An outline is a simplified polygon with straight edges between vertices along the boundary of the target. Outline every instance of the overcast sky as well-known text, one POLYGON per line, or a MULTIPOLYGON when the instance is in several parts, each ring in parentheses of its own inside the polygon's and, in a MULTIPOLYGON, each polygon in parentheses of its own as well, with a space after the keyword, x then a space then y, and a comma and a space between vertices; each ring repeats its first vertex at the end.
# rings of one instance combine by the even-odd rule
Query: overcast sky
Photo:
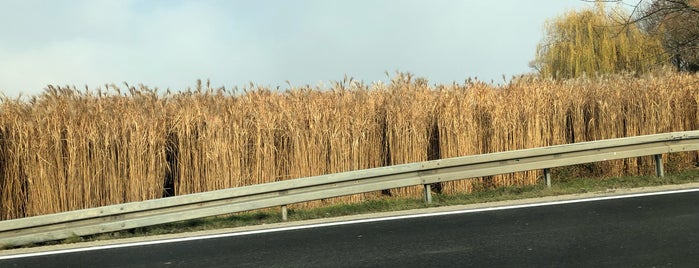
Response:
POLYGON ((544 21, 568 10, 591 5, 579 0, 505 0, 493 1, 471 0, 433 0, 427 1, 393 0, 299 1, 279 0, 241 1, 113 0, 0 0, 0 68, 0 91, 9 96, 40 93, 47 84, 97 87, 109 83, 145 84, 149 86, 176 90, 194 86, 197 79, 210 79, 214 86, 241 86, 252 82, 260 85, 286 88, 286 79, 294 86, 326 84, 341 79, 346 74, 369 83, 380 80, 387 81, 386 70, 392 75, 397 71, 409 72, 428 79, 431 84, 459 82, 473 76, 485 81, 502 81, 502 77, 531 72, 527 64, 533 59, 536 45, 542 38, 544 21))

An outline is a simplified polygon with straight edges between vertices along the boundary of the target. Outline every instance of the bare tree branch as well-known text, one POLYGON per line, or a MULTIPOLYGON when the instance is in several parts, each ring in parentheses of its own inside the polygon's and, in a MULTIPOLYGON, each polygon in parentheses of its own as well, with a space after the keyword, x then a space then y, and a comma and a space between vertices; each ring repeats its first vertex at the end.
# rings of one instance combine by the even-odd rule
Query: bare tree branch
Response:
POLYGON ((678 70, 694 72, 699 71, 699 1, 691 0, 640 0, 634 5, 628 4, 621 0, 581 0, 585 2, 601 2, 622 4, 633 7, 630 15, 623 21, 619 20, 618 23, 626 28, 631 25, 636 25, 647 34, 658 34, 662 41, 667 53, 671 59, 670 61, 678 70))

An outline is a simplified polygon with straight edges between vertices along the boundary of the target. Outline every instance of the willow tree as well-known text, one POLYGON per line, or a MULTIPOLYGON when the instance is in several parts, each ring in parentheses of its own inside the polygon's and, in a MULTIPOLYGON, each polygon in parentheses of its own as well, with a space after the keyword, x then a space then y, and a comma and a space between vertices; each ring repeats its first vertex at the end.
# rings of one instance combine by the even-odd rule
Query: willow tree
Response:
POLYGON ((530 64, 543 75, 555 78, 567 78, 623 72, 643 73, 664 62, 663 49, 659 38, 646 34, 634 25, 623 25, 618 22, 629 16, 620 7, 612 8, 608 12, 603 3, 598 2, 595 6, 577 11, 570 11, 552 20, 546 21, 544 39, 537 47, 535 60, 530 64))

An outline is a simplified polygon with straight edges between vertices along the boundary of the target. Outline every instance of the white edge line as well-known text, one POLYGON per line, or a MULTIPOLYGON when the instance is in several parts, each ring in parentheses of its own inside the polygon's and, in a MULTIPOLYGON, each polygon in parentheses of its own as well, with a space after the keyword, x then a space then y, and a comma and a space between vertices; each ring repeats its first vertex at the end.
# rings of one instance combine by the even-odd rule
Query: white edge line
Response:
POLYGON ((314 224, 248 231, 209 235, 149 241, 99 246, 52 251, 0 256, 1 260, 63 254, 90 251, 120 248, 151 245, 181 242, 210 239, 240 236, 287 231, 324 227, 347 225, 361 223, 377 222, 395 220, 427 217, 482 212, 545 206, 587 202, 629 198, 692 192, 699 192, 699 188, 658 192, 653 192, 588 198, 523 204, 460 210, 407 215, 393 216, 378 218, 374 218, 314 224))

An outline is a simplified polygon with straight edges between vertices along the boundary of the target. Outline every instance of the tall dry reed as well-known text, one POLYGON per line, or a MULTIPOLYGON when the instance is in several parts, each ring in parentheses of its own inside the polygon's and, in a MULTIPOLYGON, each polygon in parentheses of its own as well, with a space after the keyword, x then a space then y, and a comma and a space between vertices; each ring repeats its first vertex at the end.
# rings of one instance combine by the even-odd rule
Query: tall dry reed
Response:
MULTIPOLYGON (((241 90, 214 89, 200 82, 196 88, 174 93, 162 93, 144 86, 134 87, 125 84, 124 92, 112 84, 96 90, 78 90, 72 87, 51 86, 38 96, 21 99, 2 98, 0 106, 0 218, 9 219, 112 204, 150 199, 355 170, 444 158, 639 135, 697 129, 699 78, 695 75, 658 72, 639 77, 619 75, 599 78, 556 81, 527 76, 518 78, 503 86, 494 86, 474 80, 446 85, 430 85, 426 80, 399 73, 389 84, 377 83, 368 85, 347 77, 328 88, 304 86, 281 91, 252 85, 241 90)), ((470 178, 436 185, 435 190, 449 193, 466 192, 489 187, 533 184, 542 178, 540 170, 479 178, 470 178)), ((567 172, 579 176, 614 176, 652 173, 653 163, 650 156, 569 167, 567 172)), ((305 203, 299 206, 309 207, 342 202, 358 202, 383 196, 419 196, 421 187, 406 187, 305 203)), ((698 161, 696 152, 664 156, 669 169, 677 170, 691 166, 698 161)))

